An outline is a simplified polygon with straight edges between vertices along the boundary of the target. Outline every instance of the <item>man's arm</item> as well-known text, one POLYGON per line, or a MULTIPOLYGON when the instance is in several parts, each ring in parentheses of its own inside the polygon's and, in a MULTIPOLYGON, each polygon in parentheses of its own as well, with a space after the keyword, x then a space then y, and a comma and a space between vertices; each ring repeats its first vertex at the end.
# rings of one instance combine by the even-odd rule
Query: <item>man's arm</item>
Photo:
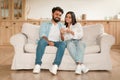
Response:
POLYGON ((61 28, 60 30, 61 40, 64 41, 64 38, 65 28, 61 28))
POLYGON ((40 27, 40 38, 43 38, 47 41, 48 45, 53 46, 54 46, 54 44, 51 40, 50 42, 46 36, 46 31, 47 33, 46 28, 46 26, 45 28, 46 23, 42 23, 40 27))
POLYGON ((47 32, 46 29, 46 23, 42 23, 40 26, 40 33, 39 31, 40 36, 39 34, 40 38, 43 38, 43 36, 47 36, 46 33, 47 32))
POLYGON ((48 42, 49 42, 48 38, 45 36, 41 37, 43 38, 48 42))
POLYGON ((49 46, 54 46, 54 42, 47 40, 49 39, 45 36, 41 37, 44 38, 47 42, 49 46))
POLYGON ((64 41, 64 37, 62 33, 61 34, 61 40, 64 41))

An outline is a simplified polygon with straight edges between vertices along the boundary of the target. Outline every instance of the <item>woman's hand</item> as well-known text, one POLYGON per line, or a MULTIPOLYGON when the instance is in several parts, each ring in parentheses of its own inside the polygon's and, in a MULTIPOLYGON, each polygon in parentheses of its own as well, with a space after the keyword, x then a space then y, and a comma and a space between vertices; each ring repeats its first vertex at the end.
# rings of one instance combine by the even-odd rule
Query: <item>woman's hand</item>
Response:
POLYGON ((69 32, 73 35, 74 35, 74 32, 73 31, 69 32))
POLYGON ((60 31, 61 34, 64 34, 65 32, 65 28, 61 28, 60 31))
POLYGON ((74 32, 69 29, 66 29, 67 34, 68 33, 72 33, 70 34, 74 35, 74 32))
POLYGON ((70 29, 67 28, 65 31, 65 32, 70 33, 70 29))

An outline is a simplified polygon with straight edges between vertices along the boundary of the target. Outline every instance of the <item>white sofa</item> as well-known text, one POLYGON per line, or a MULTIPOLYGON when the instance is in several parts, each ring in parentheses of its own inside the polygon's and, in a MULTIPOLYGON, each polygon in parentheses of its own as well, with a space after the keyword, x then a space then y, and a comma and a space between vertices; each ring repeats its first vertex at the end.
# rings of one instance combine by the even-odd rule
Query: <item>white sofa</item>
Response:
MULTIPOLYGON (((84 60, 84 64, 90 68, 90 70, 111 70, 112 68, 112 66, 110 56, 110 51, 111 47, 114 43, 115 41, 114 37, 104 32, 104 28, 102 24, 96 24, 92 25, 88 25, 83 27, 84 32, 84 36, 82 40, 84 42, 85 42, 87 47, 86 47, 84 60)), ((36 44, 39 39, 39 25, 33 25, 28 23, 24 23, 22 27, 21 33, 15 35, 11 37, 10 42, 13 45, 15 53, 14 56, 11 68, 12 70, 25 69, 33 69, 33 68, 35 64, 35 56, 37 44, 36 44)), ((53 59, 54 61, 56 51, 56 47, 48 46, 47 45, 45 52, 45 53, 42 59, 43 62, 42 66, 41 64, 42 69, 49 69, 52 65, 53 59)), ((75 64, 75 63, 68 53, 67 49, 66 49, 63 57, 62 62, 59 68, 59 70, 75 70, 76 65, 75 64)))

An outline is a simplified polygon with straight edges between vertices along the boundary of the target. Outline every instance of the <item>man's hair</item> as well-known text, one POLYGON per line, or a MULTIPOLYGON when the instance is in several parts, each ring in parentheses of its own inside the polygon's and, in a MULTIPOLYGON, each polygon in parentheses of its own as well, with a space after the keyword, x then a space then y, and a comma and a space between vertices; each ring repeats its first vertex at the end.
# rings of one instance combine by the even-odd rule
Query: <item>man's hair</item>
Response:
POLYGON ((53 7, 52 12, 53 13, 56 11, 60 11, 63 15, 64 12, 62 8, 58 7, 53 7))

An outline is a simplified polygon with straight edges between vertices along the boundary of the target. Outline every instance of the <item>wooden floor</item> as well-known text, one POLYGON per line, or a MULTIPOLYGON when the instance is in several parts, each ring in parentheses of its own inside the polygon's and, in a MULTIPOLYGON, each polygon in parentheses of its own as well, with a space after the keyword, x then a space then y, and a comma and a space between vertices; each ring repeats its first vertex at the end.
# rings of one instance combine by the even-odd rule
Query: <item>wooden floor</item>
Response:
POLYGON ((33 75, 32 70, 24 70, 14 71, 10 70, 11 64, 14 53, 13 48, 11 47, 3 47, 1 48, 0 46, 0 80, 120 80, 120 50, 114 49, 112 49, 110 53, 111 55, 113 67, 114 68, 110 71, 91 71, 86 74, 79 75, 75 75, 74 71, 58 71, 58 74, 55 76, 51 74, 48 70, 42 70, 40 74, 34 74, 33 75))

